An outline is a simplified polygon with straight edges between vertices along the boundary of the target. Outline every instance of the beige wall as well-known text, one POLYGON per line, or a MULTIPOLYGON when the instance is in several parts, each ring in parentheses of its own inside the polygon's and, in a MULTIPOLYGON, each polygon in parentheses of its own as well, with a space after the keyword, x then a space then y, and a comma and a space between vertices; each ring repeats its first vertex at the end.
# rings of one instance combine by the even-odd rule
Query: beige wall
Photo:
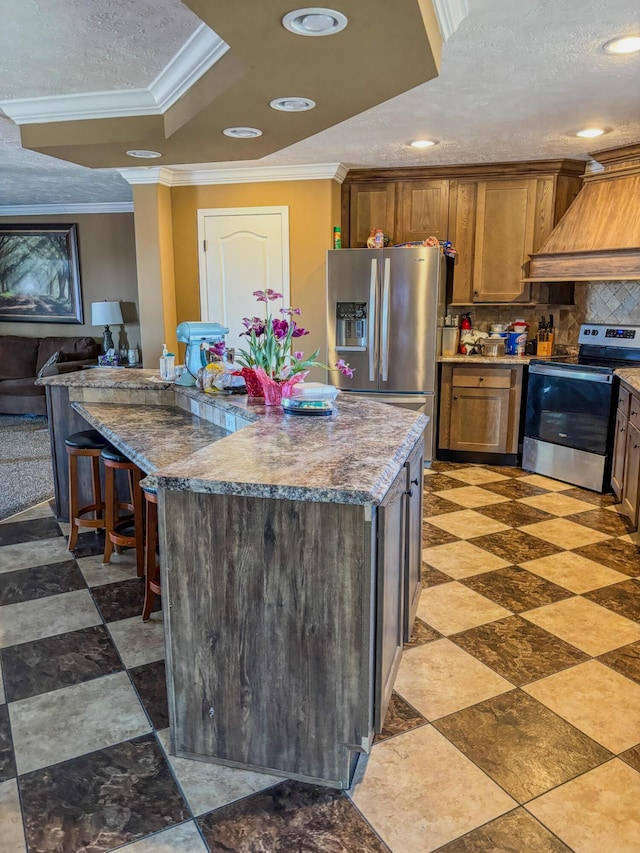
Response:
MULTIPOLYGON (((139 347, 140 335, 133 213, 116 213, 112 214, 93 214, 2 217, 2 223, 77 223, 80 270, 84 317, 84 324, 28 323, 0 322, 0 334, 11 334, 30 337, 63 336, 73 337, 87 335, 101 340, 102 327, 91 326, 91 302, 106 300, 121 300, 125 323, 121 339, 123 343, 139 347)), ((120 327, 114 326, 112 330, 115 344, 120 327)))
MULTIPOLYGON (((340 224, 340 185, 334 180, 318 180, 206 186, 172 187, 173 243, 175 271, 177 322, 200 320, 200 301, 198 271, 197 214, 198 209, 233 207, 284 206, 289 207, 291 300, 293 306, 302 308, 301 324, 311 332, 304 340, 305 353, 309 354, 320 347, 320 360, 326 361, 326 252, 332 245, 332 226, 340 224)), ((247 315, 254 313, 255 306, 247 305, 247 315)))

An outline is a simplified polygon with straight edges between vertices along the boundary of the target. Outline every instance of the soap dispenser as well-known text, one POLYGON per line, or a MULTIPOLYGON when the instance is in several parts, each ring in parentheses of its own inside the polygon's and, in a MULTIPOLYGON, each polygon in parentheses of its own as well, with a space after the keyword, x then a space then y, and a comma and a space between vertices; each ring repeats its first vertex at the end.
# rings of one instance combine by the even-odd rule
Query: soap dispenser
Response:
POLYGON ((166 343, 164 343, 162 353, 160 360, 160 378, 164 380, 171 381, 175 380, 175 356, 173 353, 169 353, 167 349, 166 343))

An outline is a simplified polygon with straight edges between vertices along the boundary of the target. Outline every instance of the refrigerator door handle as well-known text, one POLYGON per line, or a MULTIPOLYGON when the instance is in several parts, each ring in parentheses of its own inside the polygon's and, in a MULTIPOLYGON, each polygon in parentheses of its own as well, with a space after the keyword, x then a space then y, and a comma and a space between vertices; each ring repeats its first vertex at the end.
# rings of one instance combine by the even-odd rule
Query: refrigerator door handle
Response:
POLYGON ((376 379, 375 372, 375 363, 376 359, 375 346, 376 314, 377 265, 377 259, 372 257, 371 262, 369 300, 368 323, 368 353, 369 381, 373 383, 376 379))
POLYGON ((385 257, 384 262, 383 291, 381 329, 381 336, 382 342, 381 347, 382 359, 382 381, 386 382, 388 378, 389 340, 390 310, 390 259, 385 257))

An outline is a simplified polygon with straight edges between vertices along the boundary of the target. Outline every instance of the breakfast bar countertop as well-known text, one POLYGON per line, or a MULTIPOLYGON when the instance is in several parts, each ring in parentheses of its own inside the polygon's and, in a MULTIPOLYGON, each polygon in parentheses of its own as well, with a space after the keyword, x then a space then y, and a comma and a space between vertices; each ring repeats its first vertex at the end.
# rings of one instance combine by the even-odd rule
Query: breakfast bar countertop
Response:
POLYGON ((159 470, 204 448, 230 435, 230 432, 191 413, 175 407, 157 406, 81 403, 76 402, 71 405, 84 419, 130 459, 147 475, 154 474, 159 470))
POLYGON ((136 390, 149 389, 150 387, 158 389, 168 389, 174 386, 172 382, 161 380, 159 376, 159 371, 147 369, 132 369, 107 367, 92 367, 92 368, 42 377, 36 380, 36 385, 100 388, 110 389, 114 388, 136 390))
POLYGON ((104 368, 39 379, 40 384, 68 387, 72 408, 147 472, 154 474, 160 487, 173 490, 350 504, 377 504, 382 500, 428 423, 426 416, 375 402, 338 397, 333 415, 326 417, 306 417, 287 414, 281 407, 267 407, 245 396, 204 394, 196 389, 157 381, 158 371, 111 370, 104 368), (158 390, 158 405, 153 405, 153 389, 158 390))

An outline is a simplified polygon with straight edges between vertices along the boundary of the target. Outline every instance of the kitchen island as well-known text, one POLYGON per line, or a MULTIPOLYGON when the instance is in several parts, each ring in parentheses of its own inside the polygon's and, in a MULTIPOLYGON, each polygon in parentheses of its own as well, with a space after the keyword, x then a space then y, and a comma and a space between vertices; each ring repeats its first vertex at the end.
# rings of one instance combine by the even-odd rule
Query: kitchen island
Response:
POLYGON ((155 372, 96 369, 39 380, 46 385, 54 450, 79 423, 95 427, 153 478, 158 490, 160 549, 172 748, 175 754, 348 788, 359 753, 367 752, 384 719, 403 646, 411 628, 420 592, 421 554, 423 416, 377 403, 338 398, 335 414, 327 418, 296 417, 241 397, 206 395, 194 389, 158 382, 155 372))

